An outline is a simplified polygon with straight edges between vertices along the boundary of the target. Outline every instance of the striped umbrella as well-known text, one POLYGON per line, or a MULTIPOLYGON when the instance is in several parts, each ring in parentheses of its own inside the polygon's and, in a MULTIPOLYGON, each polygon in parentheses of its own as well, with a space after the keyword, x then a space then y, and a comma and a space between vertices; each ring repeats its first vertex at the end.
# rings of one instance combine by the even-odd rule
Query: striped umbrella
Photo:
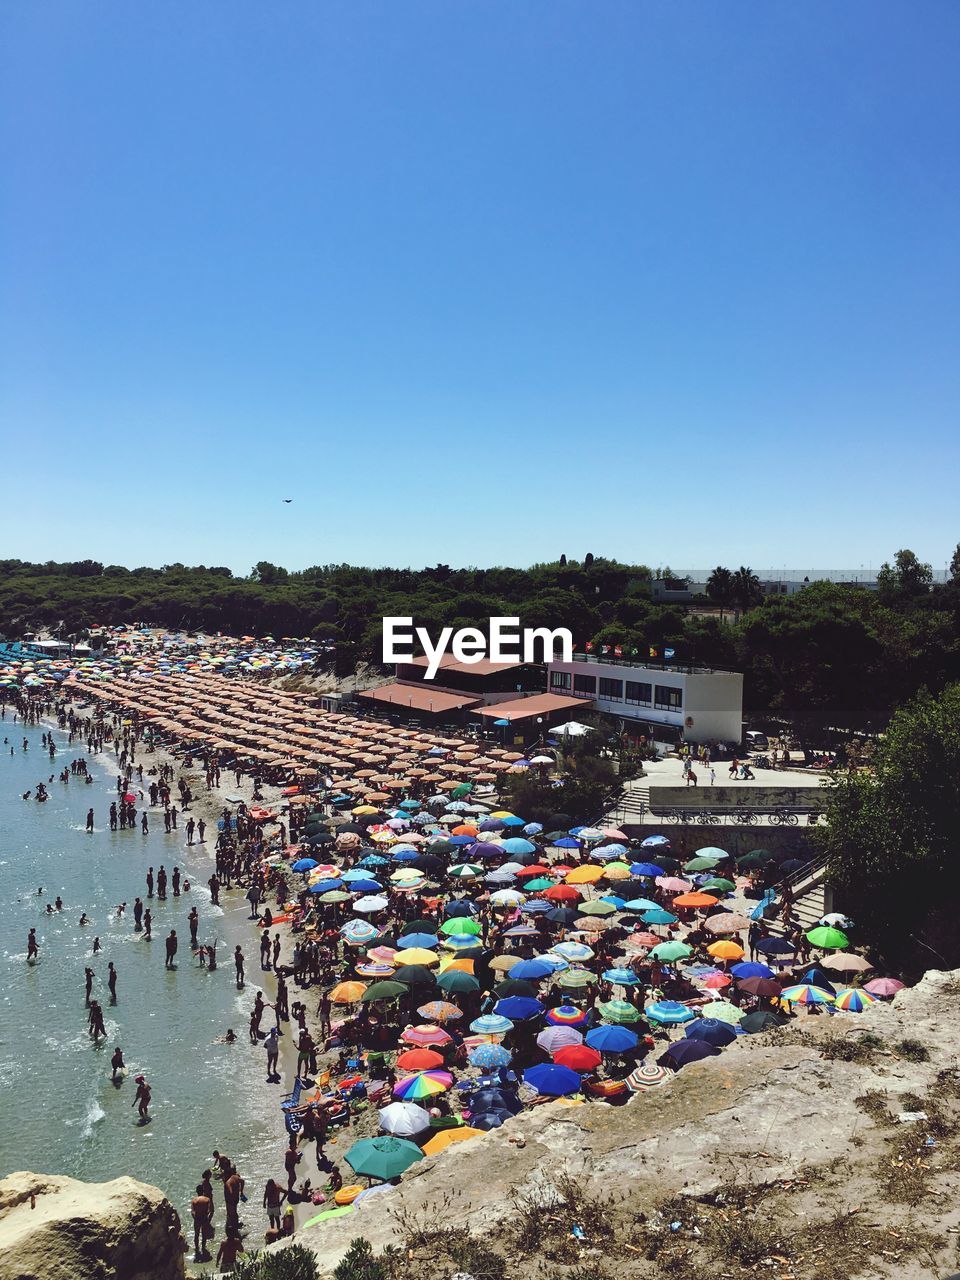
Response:
POLYGON ((435 1070, 418 1072, 414 1075, 398 1081, 393 1091, 395 1097, 402 1100, 412 1101, 436 1095, 447 1090, 453 1084, 453 1077, 448 1072, 435 1070))
POLYGON ((549 1026, 538 1034, 537 1043, 540 1048, 551 1054, 562 1048, 583 1043, 583 1034, 572 1026, 549 1026))
POLYGON ((548 1011, 546 1015, 546 1022, 555 1026, 580 1026, 586 1022, 586 1013, 573 1006, 558 1006, 548 1011))
POLYGON ((662 1024, 676 1024, 688 1021, 697 1015, 684 1003, 671 1000, 662 1000, 647 1006, 645 1011, 648 1018, 662 1024))
POLYGON ((836 1008, 844 1011, 861 1012, 867 1007, 877 1002, 877 998, 861 988, 845 988, 837 992, 834 1003, 836 1008))
POLYGON ((781 999, 794 1004, 821 1004, 832 1003, 836 1000, 834 995, 820 988, 805 983, 785 988, 781 994, 781 999))
POLYGON ((434 1023, 441 1023, 460 1019, 463 1015, 462 1011, 455 1005, 446 1001, 436 1000, 427 1003, 416 1010, 419 1015, 434 1023))
POLYGON ((670 1078, 670 1072, 665 1068, 655 1063, 646 1063, 629 1074, 625 1081, 630 1092, 639 1092, 661 1085, 670 1078))
POLYGON ((610 1022, 624 1024, 640 1021, 642 1015, 635 1007, 626 1001, 620 1000, 612 1000, 598 1005, 603 1018, 610 1022))

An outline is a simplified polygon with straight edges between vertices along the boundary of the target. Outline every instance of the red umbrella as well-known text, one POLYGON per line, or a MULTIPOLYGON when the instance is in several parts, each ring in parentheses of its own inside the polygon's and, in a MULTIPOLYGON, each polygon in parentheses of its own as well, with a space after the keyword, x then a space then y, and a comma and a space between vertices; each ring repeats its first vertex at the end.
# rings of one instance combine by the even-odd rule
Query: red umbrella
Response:
POLYGON ((579 1072, 584 1072, 596 1069, 602 1061, 601 1054, 588 1046, 582 1044, 567 1046, 558 1050, 553 1056, 553 1062, 579 1072))
POLYGON ((440 1054, 432 1050, 423 1048, 417 1048, 401 1053, 396 1060, 397 1067, 411 1071, 427 1070, 443 1066, 444 1060, 440 1054))
POLYGON ((136 804, 136 796, 131 792, 127 792, 122 796, 123 803, 130 804, 136 804))
POLYGON ((544 892, 543 896, 552 901, 568 901, 572 902, 579 901, 581 896, 577 890, 572 886, 564 884, 560 884, 552 887, 544 892))

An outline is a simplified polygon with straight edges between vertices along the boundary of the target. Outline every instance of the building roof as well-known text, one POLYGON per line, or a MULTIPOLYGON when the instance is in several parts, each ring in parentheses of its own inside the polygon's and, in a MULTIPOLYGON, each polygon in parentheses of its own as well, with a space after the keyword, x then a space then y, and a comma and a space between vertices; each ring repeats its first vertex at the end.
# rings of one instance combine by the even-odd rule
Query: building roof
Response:
POLYGON ((394 682, 377 688, 360 692, 358 697, 371 699, 401 707, 411 708, 419 711, 436 714, 475 706, 480 701, 475 696, 450 693, 420 684, 402 684, 394 682))
MULTIPOLYGON (((487 675, 513 669, 518 669, 528 664, 519 661, 511 662, 493 662, 485 658, 473 663, 460 662, 451 654, 444 654, 439 661, 439 668, 443 671, 450 671, 463 674, 487 675)), ((429 660, 423 655, 397 664, 401 666, 414 666, 426 668, 429 660)))
POLYGON ((592 705, 590 699, 547 693, 542 693, 527 697, 498 702, 491 705, 477 708, 473 713, 492 719, 507 719, 515 721, 539 715, 545 715, 558 711, 566 711, 576 707, 582 708, 592 705))

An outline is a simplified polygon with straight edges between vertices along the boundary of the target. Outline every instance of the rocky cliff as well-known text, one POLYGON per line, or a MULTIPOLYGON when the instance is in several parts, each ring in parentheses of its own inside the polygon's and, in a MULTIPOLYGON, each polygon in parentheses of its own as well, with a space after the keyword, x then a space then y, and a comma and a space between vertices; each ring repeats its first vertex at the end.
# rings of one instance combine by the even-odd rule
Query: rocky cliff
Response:
POLYGON ((127 1177, 100 1184, 87 1184, 68 1178, 17 1171, 0 1181, 0 1280, 181 1280, 184 1275, 183 1243, 178 1214, 159 1190, 127 1177))
POLYGON ((401 1250, 389 1262, 392 1278, 430 1273, 520 1277, 702 1278, 756 1273, 779 1280, 842 1280, 893 1275, 914 1280, 951 1276, 956 1270, 960 1211, 960 973, 930 972, 918 986, 860 1015, 801 1016, 779 1031, 743 1038, 720 1055, 685 1068, 671 1081, 618 1108, 603 1104, 542 1106, 485 1135, 413 1167, 397 1189, 372 1197, 352 1213, 301 1231, 298 1242, 311 1246, 327 1276, 356 1236, 401 1250))

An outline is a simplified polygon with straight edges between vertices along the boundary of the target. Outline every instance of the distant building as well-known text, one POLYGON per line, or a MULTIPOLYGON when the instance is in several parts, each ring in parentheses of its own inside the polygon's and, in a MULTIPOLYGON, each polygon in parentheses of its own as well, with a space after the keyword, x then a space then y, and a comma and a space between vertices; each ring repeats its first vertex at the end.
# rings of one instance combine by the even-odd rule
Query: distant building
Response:
POLYGON ((554 661, 548 665, 548 693, 585 701, 601 712, 630 723, 634 731, 662 742, 683 739, 694 742, 720 741, 739 744, 742 734, 743 674, 669 663, 656 663, 574 654, 572 662, 554 661))
POLYGON ((516 699, 522 695, 540 693, 544 690, 545 670, 542 664, 495 663, 485 659, 475 663, 462 663, 448 653, 441 660, 436 679, 426 680, 427 659, 423 657, 397 664, 394 681, 376 688, 358 692, 358 699, 372 708, 387 710, 401 717, 461 723, 468 711, 516 699))

